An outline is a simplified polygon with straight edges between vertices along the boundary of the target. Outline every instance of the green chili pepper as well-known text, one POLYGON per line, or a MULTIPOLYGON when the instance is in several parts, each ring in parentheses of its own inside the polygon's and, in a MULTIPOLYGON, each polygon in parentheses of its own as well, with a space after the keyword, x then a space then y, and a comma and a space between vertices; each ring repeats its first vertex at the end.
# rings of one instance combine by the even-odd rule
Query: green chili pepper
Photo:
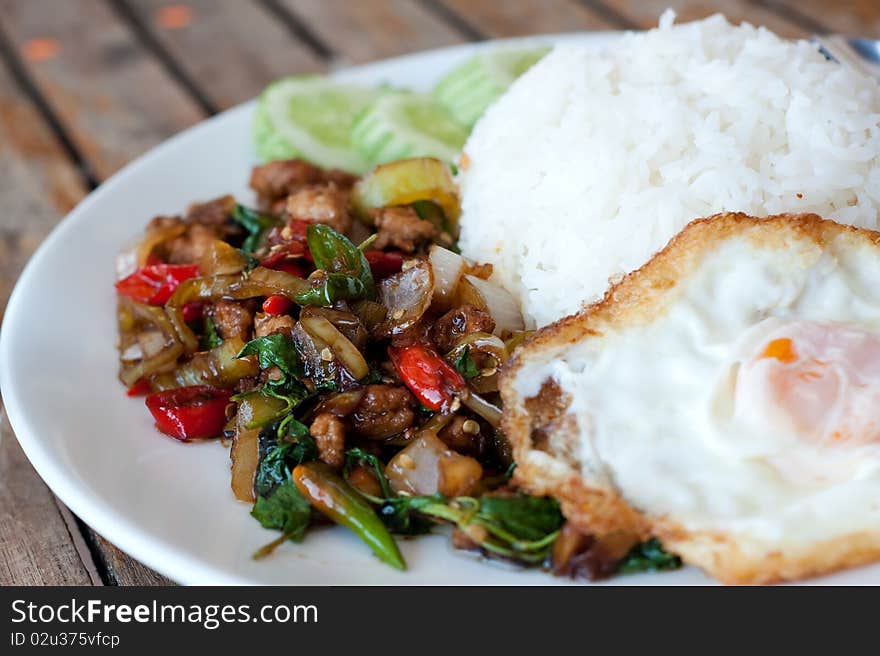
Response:
POLYGON ((296 466, 291 473, 291 478, 298 489, 314 508, 336 523, 349 528, 365 542, 379 559, 397 569, 404 570, 406 565, 396 543, 369 503, 343 479, 324 463, 316 462, 307 462, 296 466))
POLYGON ((344 274, 359 281, 363 286, 362 297, 371 299, 375 297, 376 291, 371 269, 362 251, 346 237, 324 224, 313 223, 308 226, 306 235, 308 247, 317 268, 323 270, 329 274, 344 274))

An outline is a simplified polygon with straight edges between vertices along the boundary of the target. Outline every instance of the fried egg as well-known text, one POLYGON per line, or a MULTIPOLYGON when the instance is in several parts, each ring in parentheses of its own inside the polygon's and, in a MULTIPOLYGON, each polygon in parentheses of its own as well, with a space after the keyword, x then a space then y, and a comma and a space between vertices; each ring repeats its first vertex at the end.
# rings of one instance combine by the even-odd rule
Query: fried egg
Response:
POLYGON ((519 483, 534 493, 558 496, 567 517, 584 531, 599 534, 620 529, 659 537, 668 549, 727 583, 756 583, 795 579, 880 559, 880 233, 844 226, 813 215, 782 215, 759 220, 740 214, 725 214, 693 222, 647 264, 612 287, 602 301, 541 331, 517 352, 503 377, 504 427, 514 446, 519 483))

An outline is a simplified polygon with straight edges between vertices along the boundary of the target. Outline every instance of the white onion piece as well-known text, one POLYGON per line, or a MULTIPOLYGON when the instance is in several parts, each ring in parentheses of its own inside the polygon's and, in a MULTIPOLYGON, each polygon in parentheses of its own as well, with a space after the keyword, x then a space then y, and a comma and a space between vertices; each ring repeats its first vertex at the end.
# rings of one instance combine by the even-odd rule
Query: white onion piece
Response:
POLYGON ((139 345, 145 358, 150 358, 164 350, 166 346, 166 337, 160 331, 154 330, 151 330, 138 333, 137 338, 139 345))
POLYGON ((421 318, 432 302, 434 285, 434 276, 431 265, 426 260, 416 260, 403 270, 383 280, 379 286, 379 298, 387 310, 386 321, 377 328, 380 334, 390 335, 402 332, 414 324, 421 318))
POLYGON ((136 342, 125 349, 120 356, 120 360, 125 362, 136 361, 143 359, 144 355, 140 344, 136 342))
POLYGON ((487 310, 496 323, 494 334, 499 335, 508 332, 523 330, 525 327, 522 315, 518 304, 512 295, 506 290, 495 283, 478 278, 472 275, 467 274, 463 277, 477 290, 484 300, 487 310))
POLYGON ((438 491, 439 479, 439 461, 447 453, 448 448, 437 436, 430 432, 424 430, 418 437, 391 459, 386 467, 385 473, 392 488, 397 492, 401 492, 412 495, 429 495, 434 494, 438 491))
POLYGON ((127 277, 133 273, 138 269, 138 262, 137 247, 132 248, 121 252, 116 256, 115 264, 116 272, 116 279, 121 280, 127 277))
POLYGON ((306 332, 328 344, 334 356, 349 372, 355 380, 360 380, 369 374, 369 368, 363 356, 347 337, 340 332, 329 320, 320 316, 301 316, 300 323, 306 332))
POLYGON ((459 255, 435 244, 431 246, 429 253, 429 259, 434 275, 434 300, 446 301, 453 295, 460 280, 466 264, 465 260, 459 255))
POLYGON ((502 415, 501 409, 474 393, 470 393, 461 395, 461 403, 490 423, 493 427, 497 428, 500 426, 502 415))

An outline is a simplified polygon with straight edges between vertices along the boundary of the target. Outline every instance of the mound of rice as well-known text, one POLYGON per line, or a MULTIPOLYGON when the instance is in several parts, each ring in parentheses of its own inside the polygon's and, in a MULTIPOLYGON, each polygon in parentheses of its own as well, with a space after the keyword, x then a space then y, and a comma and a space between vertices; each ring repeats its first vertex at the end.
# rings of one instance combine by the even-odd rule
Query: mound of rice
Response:
POLYGON ((877 229, 880 204, 880 88, 875 81, 825 59, 810 42, 785 42, 766 29, 731 25, 721 16, 676 26, 669 11, 654 31, 626 35, 598 53, 594 46, 559 46, 521 78, 480 120, 464 150, 469 161, 461 176, 463 210, 461 248, 466 257, 494 263, 496 279, 519 298, 526 317, 541 327, 604 295, 610 280, 641 266, 690 220, 724 211, 742 211, 758 216, 787 212, 814 212, 844 223, 877 229))

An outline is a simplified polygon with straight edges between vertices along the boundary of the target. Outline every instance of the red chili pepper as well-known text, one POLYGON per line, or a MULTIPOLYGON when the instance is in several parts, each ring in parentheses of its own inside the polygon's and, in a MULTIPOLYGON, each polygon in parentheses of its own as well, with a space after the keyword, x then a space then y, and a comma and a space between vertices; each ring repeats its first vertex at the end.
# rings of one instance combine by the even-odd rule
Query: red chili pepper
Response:
POLYGON ((174 292, 181 282, 199 275, 198 265, 149 264, 116 283, 117 292, 138 302, 154 305, 164 305, 174 292))
POLYGON ((403 263, 403 257, 402 253, 395 251, 384 252, 382 251, 367 251, 365 256, 370 266, 374 278, 380 280, 401 271, 403 263))
POLYGON ((282 267, 292 260, 303 258, 310 262, 314 262, 307 248, 307 229, 311 222, 296 219, 291 219, 283 229, 275 228, 269 238, 269 243, 274 245, 269 255, 261 260, 261 265, 267 268, 278 270, 287 270, 282 267))
POLYGON ((185 322, 190 323, 200 320, 203 316, 205 303, 202 301, 191 301, 184 304, 181 311, 185 322))
POLYGON ((306 265, 296 259, 286 258, 274 264, 270 267, 266 267, 278 271, 282 271, 298 277, 307 277, 307 270, 306 265))
POLYGON ((262 305, 262 308, 265 313, 272 315, 281 315, 287 313, 291 308, 293 304, 288 298, 282 295, 276 294, 266 298, 262 305))
POLYGON ((312 222, 299 219, 292 219, 288 221, 288 225, 291 229, 296 239, 305 246, 304 258, 310 263, 314 265, 314 260, 312 255, 307 246, 307 231, 312 222))
POLYGON ((231 390, 220 389, 208 386, 191 386, 153 393, 146 397, 145 403, 155 419, 157 428, 162 432, 181 441, 219 436, 226 423, 225 409, 232 394, 231 390))
POLYGON ((433 350, 425 346, 418 344, 400 348, 390 347, 388 351, 391 360, 404 383, 422 404, 434 411, 447 410, 454 398, 455 393, 465 388, 466 384, 464 378, 449 364, 433 350))
POLYGON ((126 392, 127 396, 131 397, 147 395, 151 392, 151 386, 148 380, 142 378, 132 385, 126 392))
POLYGON ((292 219, 288 221, 287 225, 291 230, 295 238, 305 242, 308 228, 311 223, 310 221, 299 219, 292 219))
POLYGON ((261 260, 260 264, 266 268, 277 269, 278 265, 289 260, 294 260, 298 258, 304 258, 307 252, 305 244, 297 241, 292 241, 273 249, 270 254, 261 260))

